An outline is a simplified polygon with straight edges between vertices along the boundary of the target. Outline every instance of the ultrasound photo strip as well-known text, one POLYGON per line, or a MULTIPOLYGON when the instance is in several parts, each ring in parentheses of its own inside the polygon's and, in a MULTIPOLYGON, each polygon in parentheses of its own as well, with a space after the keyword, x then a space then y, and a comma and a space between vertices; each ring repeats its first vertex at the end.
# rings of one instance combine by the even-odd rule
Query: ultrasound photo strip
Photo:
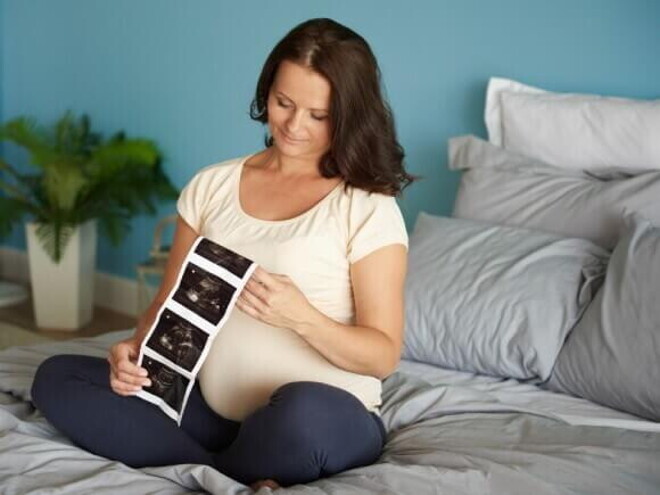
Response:
POLYGON ((188 252, 178 273, 177 280, 161 308, 141 345, 137 364, 147 369, 151 385, 137 392, 136 396, 156 405, 180 425, 190 393, 215 336, 225 323, 234 307, 236 300, 256 267, 254 262, 204 237, 199 237, 188 252))

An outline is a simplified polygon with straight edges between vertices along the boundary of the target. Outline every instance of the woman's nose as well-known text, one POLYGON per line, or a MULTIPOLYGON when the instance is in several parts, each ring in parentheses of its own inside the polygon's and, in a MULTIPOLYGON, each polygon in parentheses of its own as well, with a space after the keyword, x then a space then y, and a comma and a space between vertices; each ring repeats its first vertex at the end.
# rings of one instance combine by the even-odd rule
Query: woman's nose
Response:
POLYGON ((303 116, 302 111, 295 111, 290 114, 287 123, 287 129, 291 134, 295 134, 300 128, 302 124, 302 120, 303 116))

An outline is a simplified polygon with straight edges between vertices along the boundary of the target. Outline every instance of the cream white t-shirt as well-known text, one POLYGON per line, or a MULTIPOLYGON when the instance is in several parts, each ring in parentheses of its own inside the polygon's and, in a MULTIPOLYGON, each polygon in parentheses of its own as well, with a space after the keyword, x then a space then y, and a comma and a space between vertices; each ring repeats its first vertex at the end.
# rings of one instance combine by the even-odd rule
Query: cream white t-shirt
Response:
MULTIPOLYGON (((310 209, 296 217, 280 221, 263 220, 248 215, 241 207, 238 191, 242 168, 251 155, 206 167, 196 174, 182 192, 177 204, 178 213, 196 232, 254 261, 269 272, 288 275, 316 308, 331 318, 343 324, 354 323, 355 312, 349 270, 350 265, 379 248, 393 244, 407 245, 408 239, 401 213, 393 197, 368 192, 355 188, 345 190, 343 182, 310 209)), ((332 364, 292 330, 270 326, 234 309, 224 326, 220 329, 198 376, 203 396, 211 408, 225 418, 241 421, 258 407, 267 404, 270 395, 281 385, 295 381, 313 381, 326 383, 343 389, 353 394, 371 411, 377 411, 381 401, 381 382, 377 378, 346 371, 332 364)))

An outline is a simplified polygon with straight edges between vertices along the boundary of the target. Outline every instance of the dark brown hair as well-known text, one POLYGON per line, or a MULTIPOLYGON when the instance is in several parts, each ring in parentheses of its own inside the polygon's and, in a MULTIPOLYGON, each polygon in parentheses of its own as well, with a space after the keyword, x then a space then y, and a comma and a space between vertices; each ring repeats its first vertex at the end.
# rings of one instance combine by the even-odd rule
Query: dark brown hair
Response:
MULTIPOLYGON (((381 74, 375 57, 366 41, 352 30, 330 19, 322 18, 306 21, 292 29, 273 49, 266 60, 257 84, 255 97, 251 104, 250 117, 264 124, 268 122, 267 101, 278 67, 284 59, 310 68, 325 78, 332 85, 330 111, 332 134, 330 149, 321 159, 319 166, 321 175, 328 178, 341 176, 347 185, 370 191, 396 196, 415 178, 406 172, 403 164, 404 152, 397 140, 392 113, 381 92, 381 74)), ((266 146, 272 146, 273 138, 266 136, 266 146)))

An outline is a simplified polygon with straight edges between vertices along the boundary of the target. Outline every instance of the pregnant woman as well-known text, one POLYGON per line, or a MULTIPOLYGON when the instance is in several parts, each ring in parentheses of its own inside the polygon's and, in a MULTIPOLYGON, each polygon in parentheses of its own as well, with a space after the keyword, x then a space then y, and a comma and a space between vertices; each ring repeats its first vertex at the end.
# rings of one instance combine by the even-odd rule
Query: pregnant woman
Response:
POLYGON ((206 464, 253 488, 308 482, 378 460, 386 437, 379 413, 382 380, 395 369, 401 352, 403 325, 403 287, 406 269, 407 233, 395 198, 413 178, 403 168, 403 151, 397 140, 389 106, 381 95, 379 65, 365 39, 350 29, 330 19, 313 19, 296 26, 274 47, 263 67, 251 107, 251 117, 267 126, 266 149, 201 169, 183 190, 177 204, 179 217, 166 272, 157 296, 140 320, 133 337, 113 345, 107 360, 88 356, 59 355, 46 360, 39 369, 32 390, 34 402, 52 424, 79 445, 95 453, 137 467, 189 463, 206 464), (200 235, 253 260, 259 265, 239 297, 236 308, 214 340, 192 392, 180 427, 153 405, 132 395, 150 383, 150 377, 135 362, 142 342, 174 284, 188 250, 200 235))

